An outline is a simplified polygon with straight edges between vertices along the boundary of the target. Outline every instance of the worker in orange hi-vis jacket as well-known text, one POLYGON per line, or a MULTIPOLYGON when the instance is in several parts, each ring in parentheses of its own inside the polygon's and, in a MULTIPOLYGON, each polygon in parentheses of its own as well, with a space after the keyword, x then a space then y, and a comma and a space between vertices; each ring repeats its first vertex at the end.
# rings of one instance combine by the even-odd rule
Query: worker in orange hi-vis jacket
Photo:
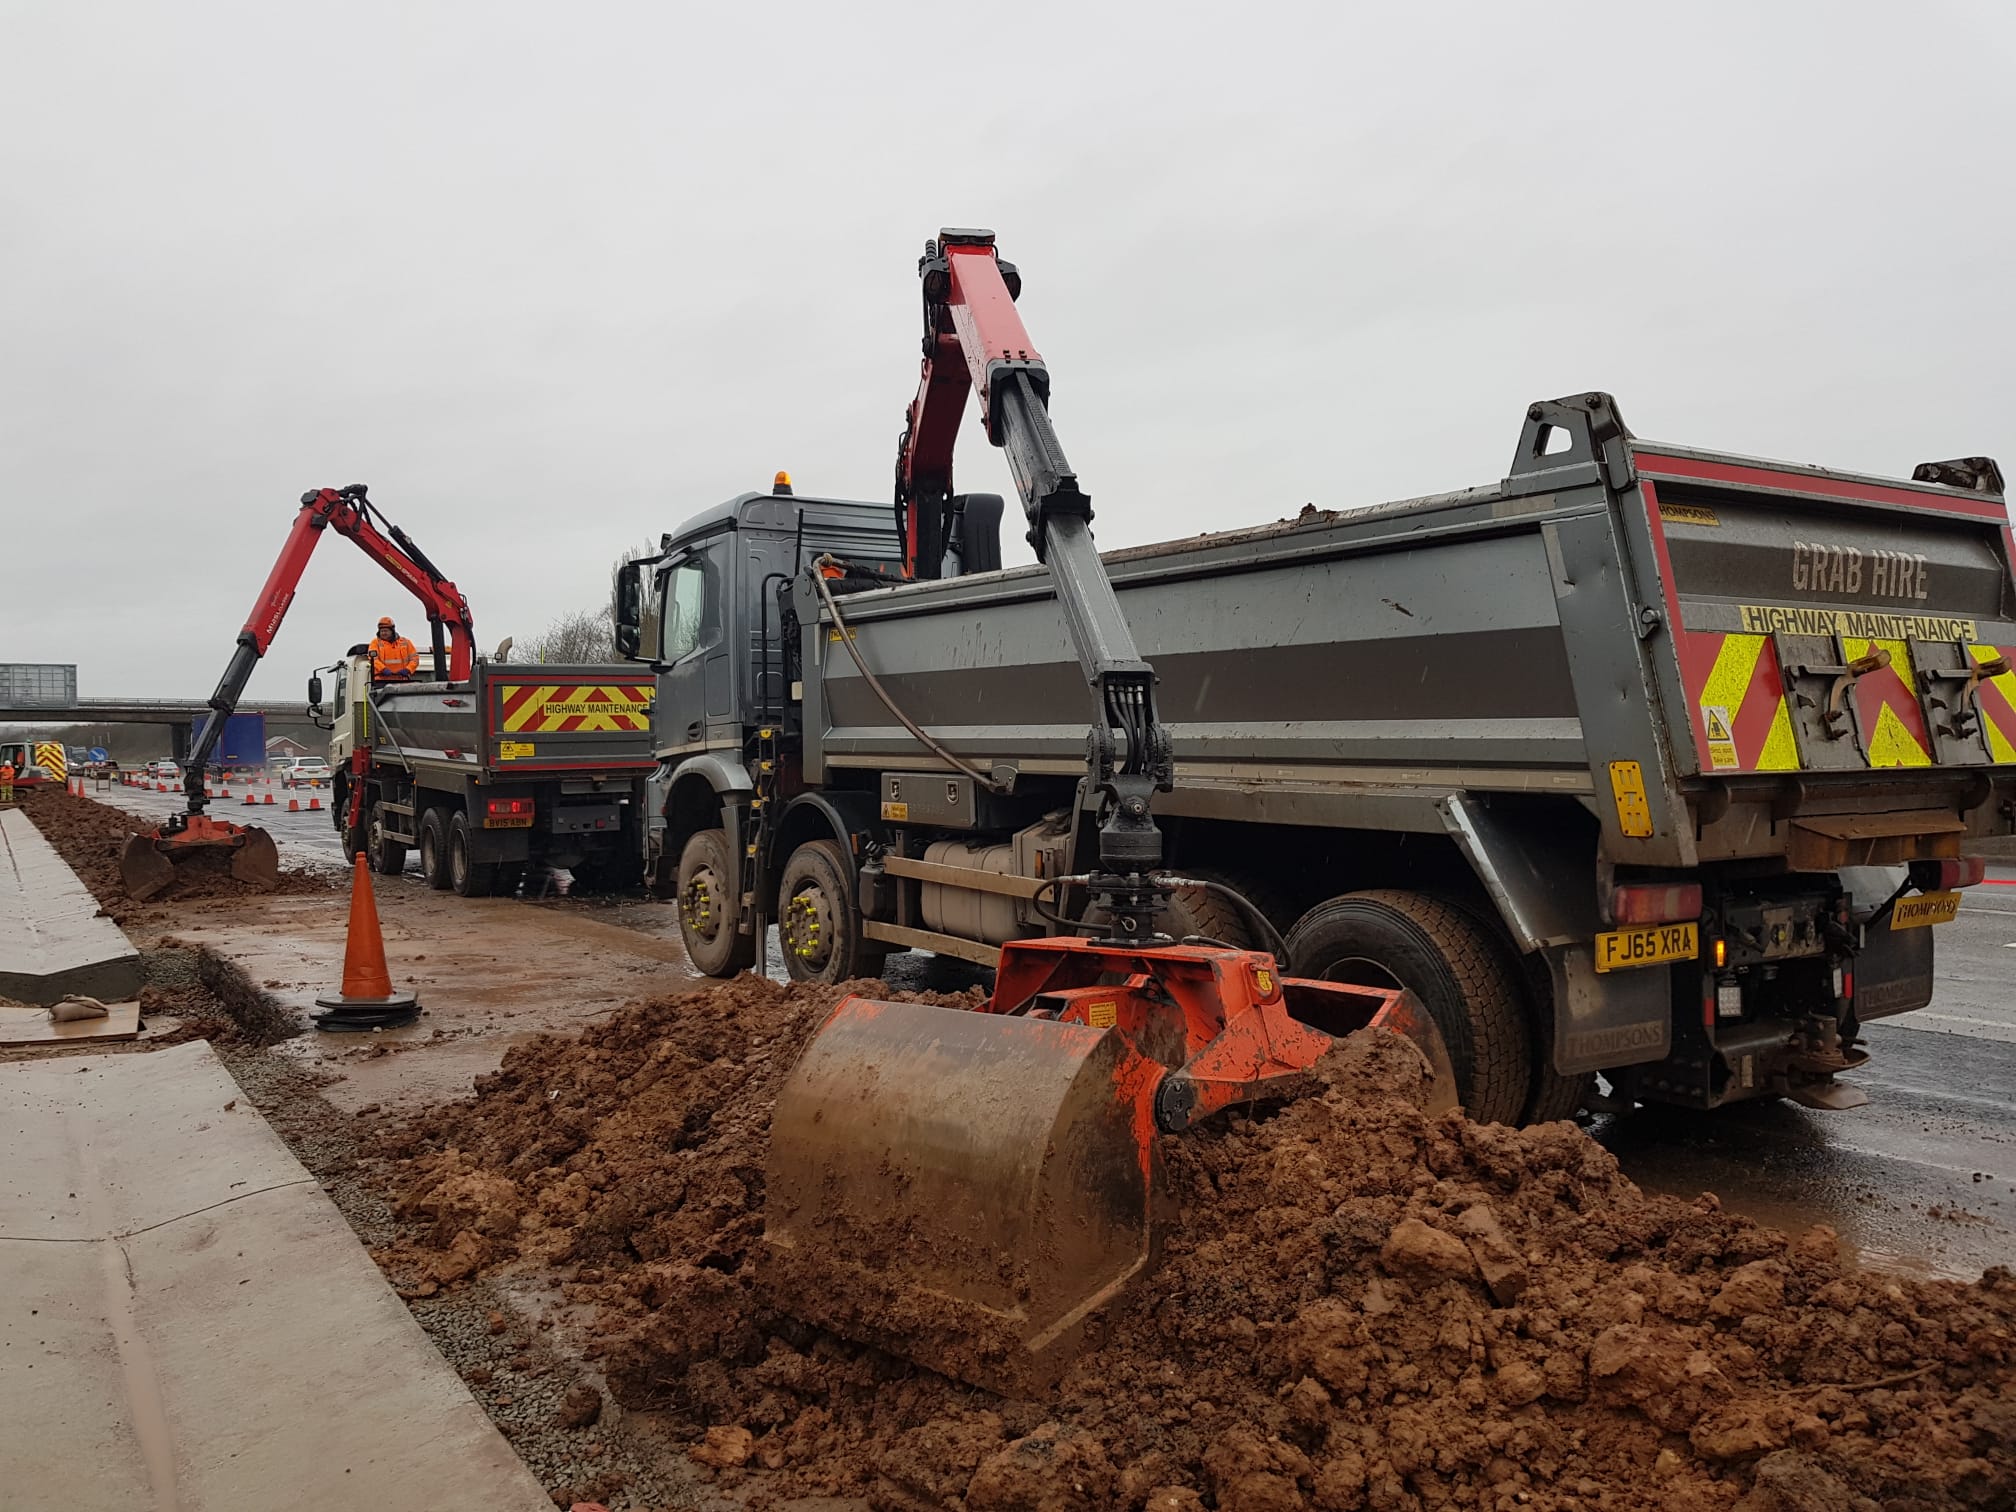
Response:
POLYGON ((397 633, 393 620, 389 617, 380 617, 376 637, 371 644, 374 681, 408 680, 414 676, 418 667, 418 653, 413 643, 397 633))

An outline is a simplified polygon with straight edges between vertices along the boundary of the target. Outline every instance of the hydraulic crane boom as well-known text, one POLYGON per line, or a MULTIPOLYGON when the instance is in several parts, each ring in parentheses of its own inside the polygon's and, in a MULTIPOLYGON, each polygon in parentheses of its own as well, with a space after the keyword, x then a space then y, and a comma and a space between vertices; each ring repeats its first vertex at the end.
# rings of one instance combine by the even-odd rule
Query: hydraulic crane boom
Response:
POLYGON ((292 528, 240 634, 232 657, 208 705, 214 712, 188 762, 184 780, 189 814, 201 814, 206 804, 203 773, 228 717, 235 711, 254 668, 268 650, 298 590, 302 576, 319 540, 331 529, 347 537, 419 599, 429 621, 436 678, 467 679, 474 663, 473 622, 466 599, 439 571, 404 531, 386 521, 370 502, 366 485, 356 484, 340 489, 320 489, 303 494, 292 528))
MULTIPOLYGON (((910 576, 936 576, 958 501, 951 491, 951 449, 965 395, 977 388, 990 442, 1003 448, 1094 701, 1084 800, 1098 802, 1098 861, 1089 875, 1044 881, 1084 883, 1111 919, 1103 938, 1027 934, 1002 941, 991 998, 980 1008, 945 1008, 850 997, 839 1003, 793 1067, 775 1102, 765 1183, 764 1287, 794 1314, 983 1386, 1022 1395, 1055 1382, 1092 1320, 1156 1264, 1160 1228, 1173 1209, 1159 1141, 1235 1104, 1297 1095, 1336 1033, 1374 1024, 1410 1035, 1437 1064, 1426 1016, 1406 991, 1286 978, 1275 955, 1186 932, 1181 941, 1156 933, 1156 917, 1176 886, 1222 893, 1264 926, 1264 916, 1218 882, 1162 875, 1162 838, 1149 811, 1153 795, 1173 785, 1172 745, 1156 714, 1153 671, 1139 654, 1090 535, 1091 509, 1049 420, 1049 377, 1013 306, 1020 280, 996 256, 991 232, 944 230, 921 259, 926 331, 923 376, 900 454, 897 504, 910 576)), ((908 856, 908 838, 898 830, 892 854, 908 856)))
POLYGON ((323 534, 331 529, 349 538, 419 599, 429 620, 436 678, 468 678, 475 662, 472 620, 466 600, 404 532, 383 519, 369 501, 365 484, 305 493, 289 534, 241 632, 230 660, 207 705, 212 711, 184 769, 185 810, 168 818, 158 831, 130 836, 121 858, 122 878, 130 895, 142 901, 164 890, 175 877, 175 863, 206 853, 228 853, 232 875, 269 889, 278 881, 278 848, 263 829, 214 821, 207 817, 206 768, 256 666, 269 649, 295 597, 304 570, 323 534))
POLYGON ((899 449, 897 511, 910 576, 938 576, 953 516, 952 453, 967 394, 976 389, 989 441, 1005 451, 1029 524, 1028 540, 1054 579, 1056 595, 1096 706, 1087 748, 1091 782, 1100 799, 1099 866, 1092 891, 1106 900, 1116 936, 1135 940, 1151 936, 1163 887, 1150 878, 1162 859, 1162 842, 1151 813, 1152 795, 1173 785, 1173 755, 1155 707, 1155 673, 1140 655, 1091 536, 1092 506, 1068 462, 1049 415, 1050 377, 1015 308, 1021 280, 1013 265, 999 260, 992 231, 944 229, 919 261, 926 324, 922 375, 899 449))

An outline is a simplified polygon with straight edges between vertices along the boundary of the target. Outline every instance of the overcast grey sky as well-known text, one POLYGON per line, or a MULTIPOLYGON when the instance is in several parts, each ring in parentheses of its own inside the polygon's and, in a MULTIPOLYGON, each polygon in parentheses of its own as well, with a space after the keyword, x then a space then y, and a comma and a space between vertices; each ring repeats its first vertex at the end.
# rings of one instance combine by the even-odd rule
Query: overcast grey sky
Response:
MULTIPOLYGON (((483 647, 603 598, 613 555, 787 466, 803 490, 884 499, 918 354, 917 250, 940 225, 992 225, 1025 275, 1024 315, 1054 374, 1053 411, 1110 546, 1482 482, 1501 476, 1528 399, 1604 386, 1640 435, 1890 473, 1932 456, 2016 452, 2013 397, 2016 6, 2003 3, 1529 5, 821 5, 0 3, 0 660, 77 661, 86 696, 208 694, 305 488, 361 480, 469 594, 483 647)), ((424 631, 414 606, 344 542, 325 544, 252 695, 284 699, 388 611, 424 631)), ((960 482, 1009 491, 1006 469, 969 429, 960 482)))

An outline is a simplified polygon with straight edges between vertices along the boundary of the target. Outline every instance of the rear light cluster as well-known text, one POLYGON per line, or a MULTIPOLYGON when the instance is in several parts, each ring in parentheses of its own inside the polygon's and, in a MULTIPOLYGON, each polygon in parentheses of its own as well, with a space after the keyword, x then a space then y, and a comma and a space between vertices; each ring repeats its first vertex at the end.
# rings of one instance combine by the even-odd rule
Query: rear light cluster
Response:
POLYGON ((1700 884, 1635 883, 1615 887, 1611 894, 1611 917, 1618 925, 1644 925, 1691 921, 1699 918, 1703 908, 1703 892, 1700 884))
POLYGON ((486 813, 488 818, 522 817, 534 814, 534 800, 528 796, 517 798, 487 798, 486 803, 486 813))

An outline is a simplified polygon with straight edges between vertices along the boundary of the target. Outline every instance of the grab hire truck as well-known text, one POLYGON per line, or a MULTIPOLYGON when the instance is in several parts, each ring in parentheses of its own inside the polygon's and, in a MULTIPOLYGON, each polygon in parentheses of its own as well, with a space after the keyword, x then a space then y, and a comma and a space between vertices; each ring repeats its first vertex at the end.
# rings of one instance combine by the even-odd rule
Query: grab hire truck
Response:
MULTIPOLYGON (((1846 1107, 1859 1095, 1833 1078, 1865 1060, 1862 1025, 1930 1002, 1935 934, 1983 870, 1967 841, 2010 831, 2016 784, 2016 594, 2000 474, 1987 458, 1925 464, 1902 482, 1637 441, 1606 394, 1532 405, 1506 478, 1476 489, 1113 552, 1105 559, 1158 691, 1177 760, 1175 790, 1157 803, 1173 873, 1233 884, 1284 937, 1296 974, 1412 988, 1443 1030, 1471 1113, 1504 1122, 1561 1117, 1589 1099, 1598 1072, 1610 1098, 1710 1106, 1769 1095, 1846 1107)), ((773 920, 792 975, 831 981, 877 973, 888 951, 919 948, 990 964, 1004 941, 1071 928, 1088 901, 1063 879, 1089 870, 1084 681, 1043 566, 908 581, 889 506, 782 493, 741 495, 692 519, 619 583, 618 644, 655 669, 654 772, 645 787, 646 867, 677 904, 692 959, 714 975, 745 968, 773 920)), ((1210 892, 1179 891, 1167 930, 1249 945, 1273 936, 1210 892)))

